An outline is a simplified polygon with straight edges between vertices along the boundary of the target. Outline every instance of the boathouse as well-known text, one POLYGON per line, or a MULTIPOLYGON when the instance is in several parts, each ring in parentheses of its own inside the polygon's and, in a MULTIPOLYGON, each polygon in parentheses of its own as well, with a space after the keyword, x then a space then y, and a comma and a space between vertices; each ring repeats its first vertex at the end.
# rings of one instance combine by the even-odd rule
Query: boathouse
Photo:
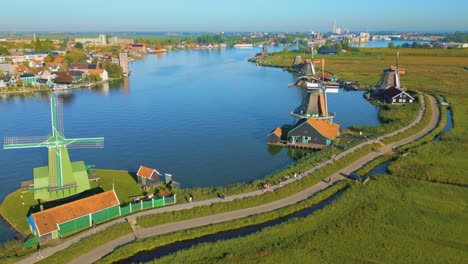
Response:
POLYGON ((404 91, 403 90, 396 87, 390 87, 383 91, 383 94, 385 102, 393 104, 396 103, 410 103, 414 102, 414 98, 404 91))
POLYGON ((55 207, 36 213, 31 214, 27 219, 33 234, 38 237, 41 242, 52 239, 69 235, 81 230, 91 227, 95 224, 101 223, 112 219, 120 215, 120 203, 114 190, 110 190, 105 192, 55 207))
POLYGON ((268 142, 271 143, 277 143, 281 141, 282 131, 280 127, 276 127, 268 136, 268 142))
POLYGON ((325 146, 329 146, 335 139, 338 136, 340 127, 339 124, 335 123, 328 119, 324 119, 320 120, 312 118, 308 118, 306 119, 301 119, 287 135, 288 142, 292 144, 313 144, 325 146))
POLYGON ((151 187, 153 187, 159 180, 159 178, 161 174, 155 169, 143 166, 140 166, 140 167, 137 173, 137 179, 138 183, 144 186, 151 187))

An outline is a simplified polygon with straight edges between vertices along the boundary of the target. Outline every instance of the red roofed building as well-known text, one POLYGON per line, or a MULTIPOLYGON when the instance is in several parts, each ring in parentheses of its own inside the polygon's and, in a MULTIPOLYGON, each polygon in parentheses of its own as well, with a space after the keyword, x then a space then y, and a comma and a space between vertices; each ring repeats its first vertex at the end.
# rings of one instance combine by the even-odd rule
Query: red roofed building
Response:
POLYGON ((332 141, 338 136, 339 132, 340 125, 329 120, 325 119, 320 119, 308 118, 306 119, 301 119, 295 126, 288 134, 288 141, 293 144, 300 143, 312 144, 328 146, 331 145, 332 141))
POLYGON ((93 75, 98 75, 100 76, 102 81, 108 81, 109 77, 108 79, 108 72, 104 69, 89 69, 87 73, 88 75, 95 74, 93 75))
POLYGON ((105 222, 120 215, 120 203, 114 190, 109 191, 71 202, 36 213, 31 214, 27 219, 32 232, 43 241, 65 236, 90 227, 94 224, 105 222))
POLYGON ((137 173, 137 180, 139 184, 150 187, 154 186, 159 180, 160 173, 155 169, 149 168, 141 165, 137 173))

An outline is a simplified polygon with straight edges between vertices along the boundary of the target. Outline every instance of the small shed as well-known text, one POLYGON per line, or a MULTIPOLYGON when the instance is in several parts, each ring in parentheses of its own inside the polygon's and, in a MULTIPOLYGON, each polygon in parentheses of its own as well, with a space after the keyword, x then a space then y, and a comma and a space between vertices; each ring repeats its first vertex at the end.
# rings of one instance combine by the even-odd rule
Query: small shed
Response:
POLYGON ((309 118, 305 119, 301 119, 295 126, 288 134, 288 141, 292 144, 300 143, 305 144, 315 144, 320 145, 329 146, 332 142, 338 136, 339 132, 340 125, 331 121, 332 120, 320 119, 309 118))
POLYGON ((410 103, 414 102, 414 98, 407 93, 400 89, 392 86, 392 87, 387 88, 383 93, 385 102, 393 104, 394 103, 410 103))
POLYGON ((160 173, 155 169, 143 166, 140 166, 140 167, 137 173, 137 177, 138 183, 144 186, 151 187, 152 187, 159 181, 160 173))
POLYGON ((268 142, 275 143, 280 142, 282 134, 282 131, 280 127, 276 127, 269 135, 268 133, 268 142))
POLYGON ((32 233, 38 237, 41 241, 45 241, 59 237, 65 236, 90 227, 94 224, 104 222, 114 218, 120 215, 120 203, 114 190, 110 190, 105 192, 58 206, 36 213, 31 214, 27 219, 32 233))

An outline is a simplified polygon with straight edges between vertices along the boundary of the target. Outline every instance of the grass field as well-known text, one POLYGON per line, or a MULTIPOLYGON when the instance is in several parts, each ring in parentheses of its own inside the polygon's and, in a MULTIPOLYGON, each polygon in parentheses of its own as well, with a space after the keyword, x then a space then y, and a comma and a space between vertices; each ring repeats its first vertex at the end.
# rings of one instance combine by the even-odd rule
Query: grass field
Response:
POLYGON ((468 228, 466 221, 468 202, 468 193, 465 188, 417 181, 398 177, 378 176, 365 185, 355 184, 338 200, 322 210, 304 219, 295 219, 279 226, 267 229, 249 236, 211 243, 205 243, 157 260, 153 263, 180 263, 188 261, 192 263, 277 263, 285 262, 292 263, 464 263, 468 257, 468 228))

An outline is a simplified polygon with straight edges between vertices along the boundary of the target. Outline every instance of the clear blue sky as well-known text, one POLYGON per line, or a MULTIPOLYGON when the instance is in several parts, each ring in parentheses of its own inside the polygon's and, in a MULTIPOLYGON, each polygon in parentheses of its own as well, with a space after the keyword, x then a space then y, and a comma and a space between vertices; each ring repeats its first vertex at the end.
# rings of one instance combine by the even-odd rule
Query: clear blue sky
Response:
POLYGON ((468 1, 464 0, 394 0, 390 1, 374 0, 334 0, 323 1, 313 0, 247 0, 88 0, 68 1, 64 0, 14 0, 2 5, 0 19, 0 31, 94 31, 98 32, 125 31, 152 31, 156 32, 173 31, 208 31, 212 32, 219 31, 330 31, 335 18, 338 27, 348 28, 352 31, 396 30, 401 31, 468 31, 468 1))

